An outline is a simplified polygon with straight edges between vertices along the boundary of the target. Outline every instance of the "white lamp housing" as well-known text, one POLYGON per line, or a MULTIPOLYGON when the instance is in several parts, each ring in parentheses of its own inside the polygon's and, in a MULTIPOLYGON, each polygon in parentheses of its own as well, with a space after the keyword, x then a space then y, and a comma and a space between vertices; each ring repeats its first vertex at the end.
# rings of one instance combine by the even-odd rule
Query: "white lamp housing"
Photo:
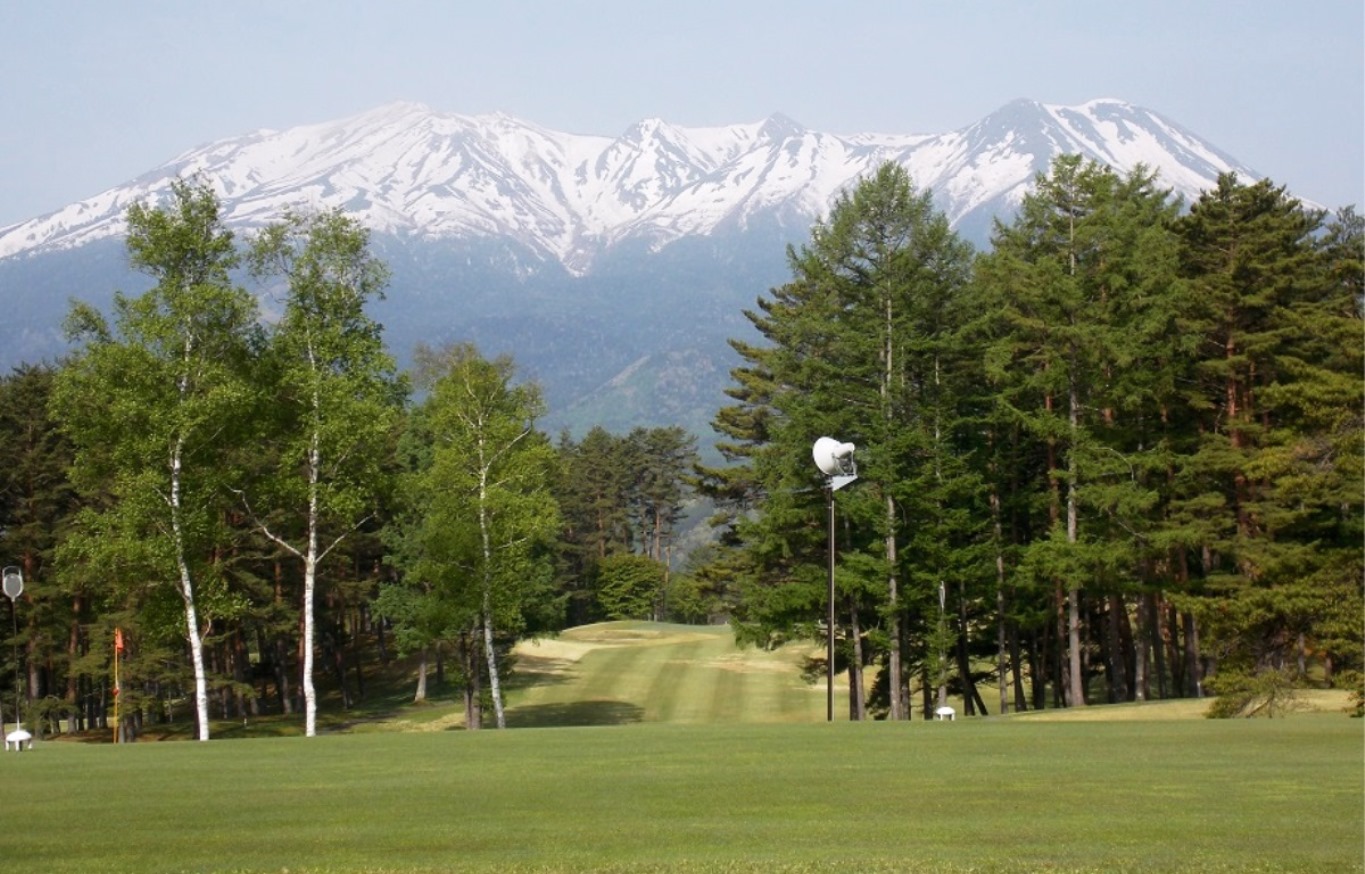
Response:
POLYGON ((813 458, 818 468, 829 477, 854 475, 856 471, 852 458, 855 448, 854 443, 844 443, 829 437, 820 437, 813 446, 813 458))
POLYGON ((4 568, 3 575, 3 593, 14 602, 22 593, 24 585, 21 570, 17 567, 12 566, 4 568))

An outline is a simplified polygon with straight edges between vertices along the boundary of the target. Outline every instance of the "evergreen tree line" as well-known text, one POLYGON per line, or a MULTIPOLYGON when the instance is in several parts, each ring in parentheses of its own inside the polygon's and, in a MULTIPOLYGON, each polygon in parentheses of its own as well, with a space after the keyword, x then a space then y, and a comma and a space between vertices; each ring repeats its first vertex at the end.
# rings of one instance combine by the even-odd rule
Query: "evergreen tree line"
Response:
POLYGON ((836 668, 849 676, 850 718, 928 716, 950 694, 962 696, 968 714, 1207 694, 1274 673, 1297 683, 1331 684, 1362 667, 1362 219, 1349 208, 1332 217, 1301 204, 1271 182, 1222 177, 1187 208, 1142 167, 1124 176, 1075 156, 1056 159, 1010 222, 996 222, 988 252, 973 253, 901 167, 889 165, 841 196, 805 246, 789 249, 791 280, 762 297, 747 315, 764 342, 732 342, 743 362, 714 421, 728 465, 703 471, 702 490, 716 502, 723 546, 702 576, 726 586, 740 636, 759 645, 825 639, 827 500, 835 500, 836 668), (810 449, 822 434, 854 443, 859 480, 829 496, 810 449))
POLYGON ((320 696, 347 710, 365 698, 368 676, 403 655, 419 656, 418 697, 425 695, 428 664, 465 695, 469 726, 478 728, 487 709, 504 725, 501 681, 517 638, 599 618, 697 618, 707 611, 695 598, 670 598, 669 563, 695 457, 694 440, 677 428, 641 429, 621 438, 596 429, 577 443, 565 434, 556 445, 533 426, 542 404, 536 386, 517 382, 510 359, 486 360, 469 344, 418 350, 412 374, 399 373, 365 307, 384 291, 388 269, 370 254, 366 230, 340 212, 286 213, 241 245, 224 225, 217 196, 203 183, 179 181, 164 205, 135 204, 128 212, 128 257, 154 284, 141 296, 116 295, 110 315, 73 303, 66 327, 79 350, 56 365, 23 365, 0 381, 0 543, 25 580, 24 594, 11 608, 0 709, 38 734, 106 730, 130 740, 152 725, 189 720, 204 741, 217 719, 234 723, 269 713, 301 715, 306 735, 316 734, 320 696), (254 295, 238 283, 244 274, 259 286, 254 295))

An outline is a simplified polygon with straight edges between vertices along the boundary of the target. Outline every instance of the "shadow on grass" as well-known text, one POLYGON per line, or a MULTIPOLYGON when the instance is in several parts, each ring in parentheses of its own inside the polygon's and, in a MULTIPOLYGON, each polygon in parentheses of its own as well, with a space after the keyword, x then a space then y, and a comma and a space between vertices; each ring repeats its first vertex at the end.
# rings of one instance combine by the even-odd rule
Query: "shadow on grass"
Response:
POLYGON ((532 705, 513 708, 507 714, 508 727, 551 727, 619 725, 640 722, 643 716, 643 708, 623 701, 594 700, 551 704, 532 705))
POLYGON ((517 665, 514 671, 509 673, 504 679, 504 688, 509 690, 521 690, 544 686, 560 686, 572 682, 574 678, 566 674, 561 670, 539 668, 533 665, 517 665))

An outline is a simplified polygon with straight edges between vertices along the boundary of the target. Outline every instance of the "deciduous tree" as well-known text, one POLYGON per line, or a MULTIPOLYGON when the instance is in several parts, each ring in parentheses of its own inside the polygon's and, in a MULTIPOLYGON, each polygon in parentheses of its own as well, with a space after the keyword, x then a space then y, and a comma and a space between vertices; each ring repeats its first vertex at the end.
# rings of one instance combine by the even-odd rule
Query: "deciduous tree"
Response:
POLYGON ((368 232, 355 220, 335 211, 292 215, 262 231, 251 247, 250 262, 257 278, 284 282, 283 314, 271 333, 265 385, 262 440, 275 448, 277 467, 246 499, 264 534, 302 563, 303 688, 307 736, 315 736, 317 706, 314 673, 316 593, 320 565, 345 538, 372 518, 385 473, 383 462, 403 396, 394 364, 383 345, 380 325, 367 314, 366 306, 381 295, 388 269, 368 251, 368 232))
POLYGON ((112 330, 93 308, 76 304, 67 324, 86 345, 60 373, 53 403, 77 451, 72 475, 78 487, 107 494, 106 500, 81 512, 72 554, 93 561, 128 584, 174 582, 182 610, 182 632, 190 650, 199 740, 208 740, 208 677, 203 642, 214 618, 234 609, 216 559, 227 543, 224 499, 233 480, 230 464, 237 429, 249 407, 247 372, 257 334, 255 301, 229 277, 238 260, 231 233, 223 224, 219 200, 207 184, 173 183, 169 202, 162 205, 135 204, 128 210, 128 249, 131 265, 149 275, 156 284, 140 297, 115 296, 112 330))

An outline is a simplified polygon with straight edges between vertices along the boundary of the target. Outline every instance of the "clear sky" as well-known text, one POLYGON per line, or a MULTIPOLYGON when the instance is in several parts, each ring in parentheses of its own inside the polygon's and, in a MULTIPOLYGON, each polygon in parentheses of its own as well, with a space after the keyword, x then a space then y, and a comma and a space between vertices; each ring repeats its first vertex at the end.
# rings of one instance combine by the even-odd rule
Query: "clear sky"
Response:
POLYGON ((388 0, 384 3, 343 0, 51 0, 0 0, 0 226, 40 215, 128 181, 194 146, 250 131, 332 120, 402 98, 461 115, 501 111, 554 130, 613 136, 641 118, 658 117, 685 127, 752 122, 779 111, 812 129, 830 132, 940 133, 966 126, 1018 96, 1065 105, 1104 96, 1127 100, 1171 118, 1302 197, 1333 207, 1365 203, 1365 8, 1361 0, 1125 0, 1121 2, 1006 2, 1002 0, 690 0, 665 4, 646 0, 388 0))

